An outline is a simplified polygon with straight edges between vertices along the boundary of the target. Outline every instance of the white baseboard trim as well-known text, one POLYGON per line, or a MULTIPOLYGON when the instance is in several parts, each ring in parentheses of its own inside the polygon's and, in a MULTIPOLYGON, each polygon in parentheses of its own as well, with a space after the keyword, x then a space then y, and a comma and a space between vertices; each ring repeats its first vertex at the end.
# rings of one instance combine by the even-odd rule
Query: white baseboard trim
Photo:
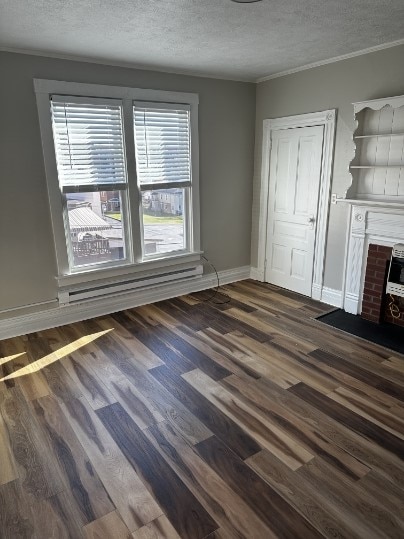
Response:
POLYGON ((356 294, 346 293, 345 295, 344 306, 344 310, 349 313, 357 315, 358 313, 359 315, 359 298, 356 294))
POLYGON ((322 294, 322 290, 321 285, 317 284, 312 284, 312 299, 316 300, 321 301, 322 294))
POLYGON ((322 290, 321 297, 321 301, 324 303, 340 308, 343 306, 343 302, 342 291, 338 290, 330 289, 332 288, 323 287, 322 290))
POLYGON ((251 267, 250 270, 250 278, 257 281, 264 282, 264 272, 258 268, 256 267, 251 267))
MULTIPOLYGON (((172 283, 163 284, 146 289, 133 291, 119 296, 86 301, 82 303, 68 305, 63 307, 57 307, 44 310, 40 310, 27 314, 5 319, 0 321, 0 339, 10 338, 67 324, 72 323, 147 304, 215 287, 218 281, 215 274, 210 273, 202 276, 172 283)), ((218 272, 220 285, 250 278, 250 265, 218 272)))

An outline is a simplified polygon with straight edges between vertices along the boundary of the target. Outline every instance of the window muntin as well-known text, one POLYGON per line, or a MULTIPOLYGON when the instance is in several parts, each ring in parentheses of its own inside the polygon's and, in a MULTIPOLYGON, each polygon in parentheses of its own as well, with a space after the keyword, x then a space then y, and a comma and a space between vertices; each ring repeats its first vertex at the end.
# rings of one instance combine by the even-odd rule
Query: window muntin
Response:
POLYGON ((126 223, 128 219, 126 161, 124 147, 124 136, 121 103, 117 100, 103 100, 69 97, 51 96, 51 108, 54 144, 60 189, 62 193, 68 258, 71 271, 78 270, 84 266, 113 265, 127 261, 129 257, 128 238, 126 223))

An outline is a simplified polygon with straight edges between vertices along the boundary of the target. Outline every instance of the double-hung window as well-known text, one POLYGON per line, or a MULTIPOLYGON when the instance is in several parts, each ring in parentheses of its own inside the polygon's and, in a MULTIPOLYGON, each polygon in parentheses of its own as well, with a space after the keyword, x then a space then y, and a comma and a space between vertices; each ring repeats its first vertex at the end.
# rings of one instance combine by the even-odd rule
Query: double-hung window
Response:
POLYGON ((194 259, 199 252, 198 145, 197 110, 198 95, 172 92, 35 80, 54 237, 60 278, 95 272, 102 277, 119 273, 120 269, 136 271, 140 268, 159 267, 176 260, 194 259))

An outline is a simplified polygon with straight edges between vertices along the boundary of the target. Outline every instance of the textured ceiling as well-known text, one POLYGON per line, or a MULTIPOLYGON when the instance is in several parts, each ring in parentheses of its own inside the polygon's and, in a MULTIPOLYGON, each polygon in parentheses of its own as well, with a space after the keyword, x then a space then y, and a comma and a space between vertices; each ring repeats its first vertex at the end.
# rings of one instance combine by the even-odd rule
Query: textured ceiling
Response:
POLYGON ((266 0, 245 5, 223 0, 0 0, 0 48, 82 57, 113 63, 124 63, 142 67, 244 80, 251 80, 398 40, 404 39, 404 0, 266 0))

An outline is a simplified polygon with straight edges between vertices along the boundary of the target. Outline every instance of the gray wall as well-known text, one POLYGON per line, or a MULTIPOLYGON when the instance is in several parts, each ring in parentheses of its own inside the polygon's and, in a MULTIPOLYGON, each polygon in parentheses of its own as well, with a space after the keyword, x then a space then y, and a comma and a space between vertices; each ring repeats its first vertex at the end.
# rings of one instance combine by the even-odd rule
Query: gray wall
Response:
MULTIPOLYGON (((259 198, 259 185, 261 170, 261 155, 263 119, 287 116, 324 110, 333 108, 337 109, 337 125, 332 190, 342 197, 350 184, 348 168, 352 153, 352 132, 354 128, 354 122, 352 102, 404 94, 404 45, 380 51, 274 79, 258 84, 256 103, 256 135, 252 243, 252 266, 257 266, 257 241, 259 198)), ((326 256, 324 286, 341 291, 347 226, 347 204, 331 205, 326 256)))
POLYGON ((0 202, 0 310, 54 299, 56 295, 56 266, 35 97, 33 90, 33 78, 41 78, 199 93, 201 228, 202 249, 219 271, 250 264, 251 215, 255 114, 255 84, 177 75, 26 55, 0 52, 0 202))

